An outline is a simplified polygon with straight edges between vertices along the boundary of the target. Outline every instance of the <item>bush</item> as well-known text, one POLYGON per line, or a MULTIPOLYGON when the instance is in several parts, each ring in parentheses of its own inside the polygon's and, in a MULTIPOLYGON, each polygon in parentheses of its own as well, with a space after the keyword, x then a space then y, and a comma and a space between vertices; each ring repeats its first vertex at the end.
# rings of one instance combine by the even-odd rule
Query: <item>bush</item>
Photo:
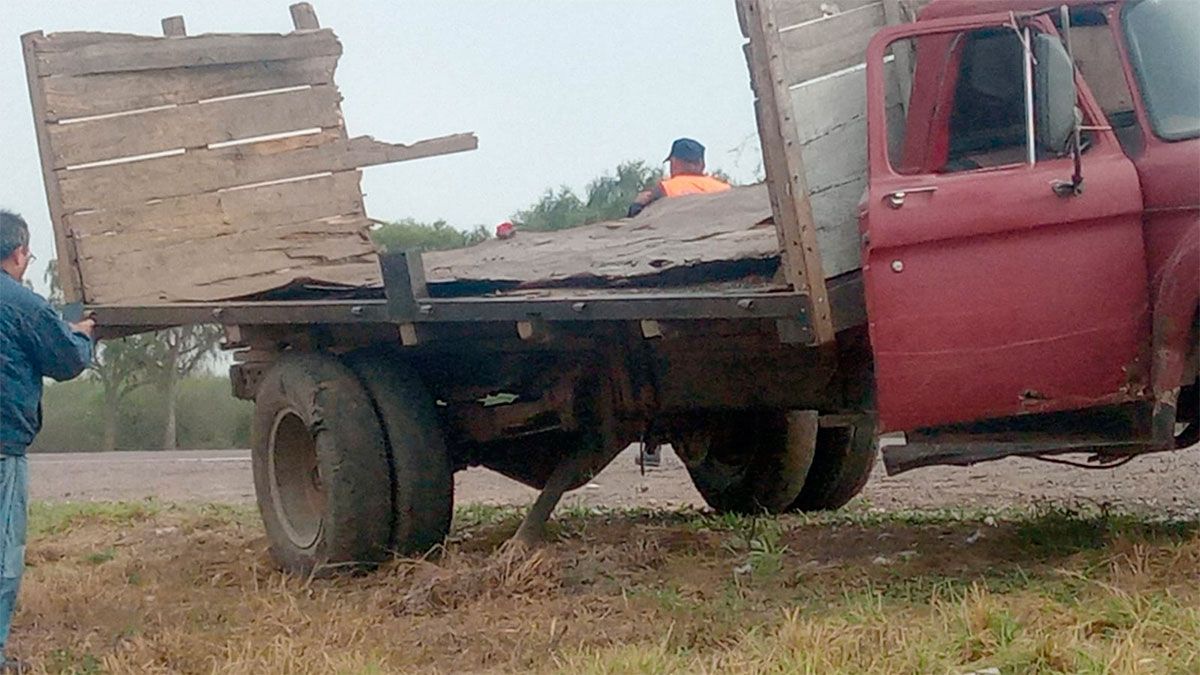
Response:
MULTIPOLYGON (((233 398, 228 378, 213 376, 187 378, 182 382, 177 410, 179 448, 184 449, 217 449, 249 447, 253 404, 233 398)), ((81 379, 70 382, 47 384, 43 401, 43 429, 31 448, 30 452, 57 452, 100 451, 103 444, 104 415, 101 385, 95 381, 81 379)), ((123 402, 118 427, 117 448, 123 450, 161 450, 165 421, 165 403, 160 393, 152 387, 145 387, 134 392, 123 402)))

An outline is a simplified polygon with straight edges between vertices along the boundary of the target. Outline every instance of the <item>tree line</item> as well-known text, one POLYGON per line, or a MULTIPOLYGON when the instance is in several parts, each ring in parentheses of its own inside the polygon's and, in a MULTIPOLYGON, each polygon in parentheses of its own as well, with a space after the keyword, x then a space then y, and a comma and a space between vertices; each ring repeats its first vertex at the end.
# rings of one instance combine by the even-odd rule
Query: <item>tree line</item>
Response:
MULTIPOLYGON (((47 395, 46 406, 64 408, 49 411, 44 449, 96 449, 95 439, 80 437, 91 432, 93 421, 84 412, 96 406, 103 421, 99 449, 110 451, 133 444, 136 448, 177 449, 181 444, 179 420, 181 399, 188 381, 207 374, 206 366, 215 363, 223 331, 217 326, 178 327, 106 341, 98 346, 94 365, 82 382, 55 385, 47 395), (138 427, 138 439, 122 438, 121 425, 138 427), (151 405, 161 406, 161 413, 151 415, 143 409, 151 405), (152 419, 160 428, 150 429, 152 419)), ((663 178, 662 169, 631 160, 588 182, 581 193, 567 186, 548 189, 531 205, 512 214, 511 219, 519 230, 551 231, 622 218, 635 195, 663 178)), ((371 232, 375 245, 390 249, 442 250, 473 245, 491 237, 491 229, 481 224, 463 231, 442 220, 427 223, 408 218, 380 225, 371 232)), ((248 412, 233 401, 226 381, 226 387, 195 384, 183 399, 189 421, 197 417, 198 411, 224 418, 212 419, 207 424, 247 428, 230 435, 199 434, 189 426, 186 445, 193 446, 214 442, 246 443, 248 431, 248 412)), ((64 300, 55 262, 50 261, 45 276, 51 303, 61 310, 64 300)))

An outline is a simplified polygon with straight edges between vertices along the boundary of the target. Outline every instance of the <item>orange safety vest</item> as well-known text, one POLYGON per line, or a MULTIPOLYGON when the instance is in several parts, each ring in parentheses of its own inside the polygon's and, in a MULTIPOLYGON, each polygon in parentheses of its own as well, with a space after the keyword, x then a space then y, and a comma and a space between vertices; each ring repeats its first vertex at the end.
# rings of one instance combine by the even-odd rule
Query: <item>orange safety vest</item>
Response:
POLYGON ((671 197, 694 194, 722 192, 731 189, 730 185, 718 179, 705 175, 681 175, 665 179, 659 183, 664 196, 671 197))

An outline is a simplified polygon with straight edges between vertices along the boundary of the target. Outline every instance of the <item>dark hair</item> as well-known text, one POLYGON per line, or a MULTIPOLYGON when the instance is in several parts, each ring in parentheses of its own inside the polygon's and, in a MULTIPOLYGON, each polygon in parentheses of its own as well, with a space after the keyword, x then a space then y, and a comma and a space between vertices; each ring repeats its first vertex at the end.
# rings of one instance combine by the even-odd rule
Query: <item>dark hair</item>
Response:
POLYGON ((15 250, 29 245, 30 236, 28 226, 21 216, 7 210, 0 210, 0 260, 7 259, 15 250))

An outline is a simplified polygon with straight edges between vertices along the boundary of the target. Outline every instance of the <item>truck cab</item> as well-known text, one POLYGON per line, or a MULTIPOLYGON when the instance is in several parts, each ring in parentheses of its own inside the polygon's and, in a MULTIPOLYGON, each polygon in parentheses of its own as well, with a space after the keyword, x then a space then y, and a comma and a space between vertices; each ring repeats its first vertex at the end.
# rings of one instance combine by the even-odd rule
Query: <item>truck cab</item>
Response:
POLYGON ((909 445, 889 454, 889 469, 900 470, 933 463, 965 463, 1011 454, 1094 449, 1100 462, 1197 442, 1197 312, 1200 282, 1200 46, 1200 4, 1182 0, 1068 1, 1048 9, 1042 1, 935 0, 921 11, 918 21, 881 30, 867 49, 869 183, 860 208, 864 280, 882 431, 908 431, 909 445))

